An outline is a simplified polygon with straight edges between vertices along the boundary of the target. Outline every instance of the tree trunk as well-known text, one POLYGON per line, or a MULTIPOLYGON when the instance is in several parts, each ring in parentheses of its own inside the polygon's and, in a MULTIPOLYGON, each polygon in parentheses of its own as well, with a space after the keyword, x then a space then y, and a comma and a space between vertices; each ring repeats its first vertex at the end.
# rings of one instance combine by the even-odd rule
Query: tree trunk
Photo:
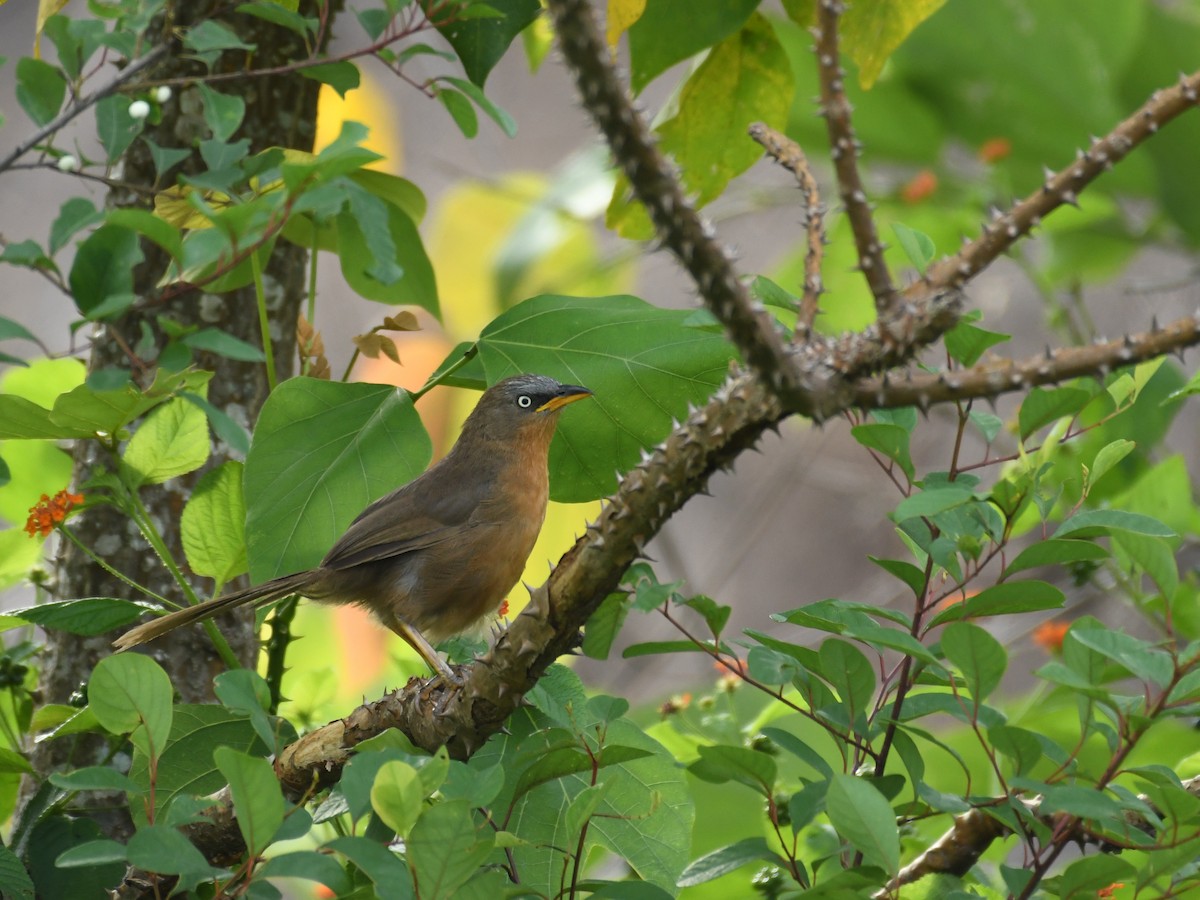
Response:
MULTIPOLYGON (((156 287, 167 260, 157 248, 143 241, 146 260, 134 275, 138 302, 129 313, 95 331, 88 371, 114 367, 130 369, 143 385, 153 378, 154 363, 133 358, 131 350, 149 328, 159 350, 166 344, 158 320, 165 316, 184 326, 215 327, 259 347, 262 341, 253 286, 220 295, 189 291, 162 302, 156 287)), ((280 145, 310 151, 314 139, 319 82, 293 74, 235 79, 213 84, 222 93, 240 95, 246 103, 245 118, 237 136, 249 139, 251 153, 280 145)), ((96 506, 71 523, 80 540, 118 570, 163 595, 181 600, 179 589, 132 522, 110 506, 96 506)), ((263 274, 277 373, 281 379, 292 373, 295 357, 295 324, 306 289, 306 251, 280 240, 263 274)), ((168 672, 179 696, 187 703, 212 700, 212 678, 224 668, 205 630, 187 627, 171 634, 146 649, 168 672)), ((40 686, 42 702, 63 703, 87 682, 96 661, 111 653, 111 634, 86 639, 54 630, 48 636, 40 686)), ((215 373, 208 390, 209 401, 248 428, 254 423, 268 392, 265 366, 198 352, 196 364, 215 373)), ((281 66, 306 55, 299 38, 291 32, 250 16, 221 16, 245 42, 258 46, 250 61, 245 51, 227 51, 213 69, 217 72, 281 66)), ((209 136, 197 87, 174 87, 174 97, 162 106, 162 122, 145 133, 161 146, 190 148, 209 136)), ((58 597, 130 596, 132 590, 103 571, 69 543, 64 545, 57 560, 55 592, 58 597)), ((175 558, 184 566, 179 529, 180 513, 201 471, 142 489, 140 497, 175 558)), ((160 188, 148 148, 139 140, 125 156, 121 180, 130 187, 110 192, 110 206, 150 206, 146 189, 160 188)), ((106 749, 103 739, 47 742, 38 747, 33 762, 41 778, 60 767, 99 764, 106 749)), ((257 651, 251 610, 220 623, 240 661, 252 666, 257 651)), ((159 32, 161 40, 172 40, 175 28, 205 19, 218 6, 217 2, 171 2, 159 32)), ((112 465, 106 453, 93 441, 80 441, 75 452, 74 484, 80 485, 91 475, 112 465)), ((174 54, 148 71, 142 85, 206 73, 201 64, 174 54)), ((217 441, 207 469, 230 459, 230 447, 217 441)), ((127 823, 111 820, 101 823, 110 834, 119 837, 127 823)), ((197 152, 181 164, 183 172, 203 169, 197 152)), ((194 583, 198 595, 208 595, 212 584, 194 583)), ((164 181, 174 183, 176 169, 164 181)))

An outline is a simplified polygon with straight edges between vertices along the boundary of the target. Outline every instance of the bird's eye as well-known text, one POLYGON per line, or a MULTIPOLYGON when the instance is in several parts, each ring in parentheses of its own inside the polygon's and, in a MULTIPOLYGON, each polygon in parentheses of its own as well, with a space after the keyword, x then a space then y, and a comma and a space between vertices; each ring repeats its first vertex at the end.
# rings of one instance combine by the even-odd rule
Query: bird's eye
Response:
POLYGON ((517 405, 524 409, 528 409, 532 405, 532 401, 530 397, 526 395, 522 395, 517 398, 517 405))

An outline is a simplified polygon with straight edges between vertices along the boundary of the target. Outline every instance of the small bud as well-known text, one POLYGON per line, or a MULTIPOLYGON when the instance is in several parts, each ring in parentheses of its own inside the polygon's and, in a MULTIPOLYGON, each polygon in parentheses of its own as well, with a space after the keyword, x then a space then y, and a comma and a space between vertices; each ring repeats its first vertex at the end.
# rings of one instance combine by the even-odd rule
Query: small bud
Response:
POLYGON ((169 86, 163 85, 156 88, 154 92, 154 99, 160 104, 165 104, 172 98, 172 90, 169 86))
POLYGON ((136 100, 130 104, 128 111, 130 118, 137 120, 144 120, 150 113, 150 104, 143 100, 136 100))
POLYGON ((58 159, 57 166, 60 171, 67 173, 71 173, 79 171, 80 167, 80 162, 76 157, 70 154, 65 154, 58 159))

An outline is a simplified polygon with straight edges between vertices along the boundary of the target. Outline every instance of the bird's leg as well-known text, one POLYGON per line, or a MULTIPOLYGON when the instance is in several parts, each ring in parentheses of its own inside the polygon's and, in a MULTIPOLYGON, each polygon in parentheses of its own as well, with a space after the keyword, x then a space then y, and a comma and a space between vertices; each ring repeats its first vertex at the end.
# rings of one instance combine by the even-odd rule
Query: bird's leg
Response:
POLYGON ((387 623, 389 628, 411 646, 433 671, 439 674, 447 683, 460 688, 463 683, 463 679, 455 673, 439 655, 435 649, 417 629, 397 619, 393 619, 387 623))

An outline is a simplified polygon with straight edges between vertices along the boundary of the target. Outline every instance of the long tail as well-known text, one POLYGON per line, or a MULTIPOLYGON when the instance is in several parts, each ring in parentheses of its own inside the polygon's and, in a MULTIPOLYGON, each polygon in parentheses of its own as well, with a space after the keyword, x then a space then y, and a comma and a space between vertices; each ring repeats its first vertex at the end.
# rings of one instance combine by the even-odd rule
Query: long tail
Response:
POLYGON ((293 593, 301 592, 312 580, 314 573, 306 572, 275 579, 245 590, 223 595, 193 606, 159 617, 135 627, 113 642, 119 652, 155 639, 179 627, 211 617, 225 611, 248 604, 261 605, 293 593))

